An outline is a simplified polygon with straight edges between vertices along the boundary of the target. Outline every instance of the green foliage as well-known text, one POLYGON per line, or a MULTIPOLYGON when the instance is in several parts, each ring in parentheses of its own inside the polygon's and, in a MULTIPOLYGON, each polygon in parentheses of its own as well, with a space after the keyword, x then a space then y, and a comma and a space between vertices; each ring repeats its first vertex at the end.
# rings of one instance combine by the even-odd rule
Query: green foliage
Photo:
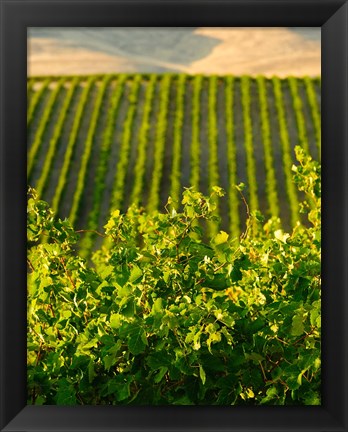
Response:
POLYGON ((291 173, 292 160, 291 153, 291 147, 289 133, 285 111, 282 87, 282 83, 280 79, 276 77, 273 77, 273 87, 275 98, 279 126, 280 140, 282 149, 283 167, 285 176, 286 190, 290 206, 291 216, 291 223, 294 227, 299 217, 299 206, 296 188, 292 180, 291 173))
POLYGON ((190 154, 190 165, 191 169, 190 180, 190 185, 197 190, 199 190, 200 177, 201 151, 200 133, 201 129, 200 125, 201 115, 201 98, 203 79, 202 75, 195 75, 193 79, 192 86, 193 86, 192 93, 192 111, 191 115, 192 129, 191 139, 190 154))
POLYGON ((105 95, 107 86, 112 77, 106 74, 99 87, 98 93, 95 101, 88 131, 85 144, 84 151, 81 157, 81 162, 78 174, 77 183, 72 202, 69 218, 72 224, 75 223, 79 213, 81 199, 85 184, 92 151, 93 144, 95 137, 98 122, 102 105, 105 95))
POLYGON ((49 146, 41 173, 37 183, 36 189, 39 195, 42 196, 51 170, 54 156, 57 150, 58 143, 62 136, 62 132, 69 108, 73 99, 74 94, 80 79, 79 77, 75 77, 72 81, 59 113, 52 136, 49 142, 49 146))
MULTIPOLYGON (((35 134, 34 140, 28 153, 28 157, 27 176, 29 178, 36 161, 38 151, 42 144, 44 134, 47 128, 53 112, 56 103, 59 95, 67 79, 63 77, 56 83, 54 88, 51 92, 45 108, 45 110, 41 118, 35 134)), ((30 122, 30 117, 28 117, 28 126, 30 122)), ((28 116, 32 115, 29 111, 28 116)), ((46 84, 44 82, 43 86, 44 88, 46 84)))
POLYGON ((320 267, 321 248, 320 233, 320 165, 307 158, 301 149, 296 148, 299 165, 293 167, 294 181, 307 197, 300 210, 307 213, 310 227, 306 228, 299 223, 288 234, 279 229, 279 221, 274 218, 266 222, 258 212, 252 213, 238 245, 222 230, 205 243, 200 222, 214 220, 217 199, 223 195, 222 188, 214 187, 210 196, 204 196, 190 187, 183 192, 181 213, 176 210, 170 197, 164 213, 146 213, 144 209, 132 205, 124 215, 118 209, 113 212, 104 230, 113 246, 98 251, 93 255, 94 268, 73 251, 77 237, 70 223, 56 218, 45 202, 38 200, 35 191, 29 189, 28 214, 28 403, 68 405, 82 404, 191 405, 320 405, 320 334, 321 290, 320 267), (43 244, 38 240, 45 235, 51 240, 43 244))
POLYGON ((185 92, 187 75, 181 73, 177 82, 176 105, 175 119, 173 137, 173 159, 171 175, 171 192, 170 194, 173 201, 177 203, 180 199, 179 195, 181 190, 181 165, 183 124, 184 122, 184 112, 185 92))
MULTIPOLYGON (((233 76, 226 76, 225 81, 225 99, 226 103, 225 112, 225 121, 227 152, 229 183, 233 185, 237 184, 237 167, 236 154, 237 152, 235 138, 234 115, 234 99, 235 95, 234 92, 235 80, 233 76)), ((229 224, 231 235, 234 237, 238 236, 240 232, 240 223, 239 208, 238 193, 235 187, 230 187, 228 192, 229 208, 229 224)))
POLYGON ((160 202, 159 192, 163 173, 163 162, 166 140, 167 120, 170 95, 170 89, 172 77, 171 74, 165 74, 162 79, 159 100, 159 107, 157 120, 156 133, 154 145, 154 163, 151 181, 149 188, 149 195, 147 207, 149 211, 158 210, 160 202))
POLYGON ((141 77, 138 73, 134 78, 131 87, 128 99, 129 99, 129 105, 126 117, 124 122, 122 139, 118 162, 116 168, 116 172, 113 189, 113 193, 111 207, 112 210, 121 207, 123 203, 125 190, 124 190, 131 146, 132 133, 134 133, 134 120, 137 108, 137 97, 140 89, 141 81, 141 77))
POLYGON ((52 207, 54 211, 58 211, 60 202, 65 188, 68 175, 71 164, 74 151, 77 139, 78 132, 85 109, 89 94, 90 94, 91 88, 97 78, 93 76, 88 79, 81 95, 79 102, 77 106, 72 127, 70 132, 66 150, 62 167, 58 182, 53 199, 52 203, 52 207))
POLYGON ((106 125, 102 139, 100 150, 98 165, 96 170, 95 179, 95 187, 93 191, 93 207, 89 213, 88 222, 88 230, 84 235, 80 243, 80 250, 83 257, 88 257, 95 241, 95 235, 94 231, 98 229, 98 224, 103 193, 105 189, 105 184, 104 180, 107 170, 107 165, 110 155, 113 136, 115 125, 115 118, 118 112, 121 98, 124 88, 124 84, 127 78, 127 74, 121 74, 116 84, 116 88, 113 91, 110 108, 108 112, 106 125))
POLYGON ((144 188, 144 180, 146 169, 146 164, 147 148, 149 141, 149 133, 151 126, 150 119, 153 107, 154 95, 157 78, 157 74, 151 74, 147 87, 144 104, 142 121, 138 135, 137 158, 134 168, 134 183, 131 198, 131 202, 137 205, 141 204, 141 199, 144 188))
POLYGON ((258 186, 256 176, 256 168, 254 152, 253 136, 251 112, 250 80, 249 76, 241 76, 241 82, 242 102, 243 114, 244 132, 245 134, 244 139, 247 159, 246 164, 247 174, 249 189, 249 197, 250 207, 253 211, 259 209, 258 196, 257 192, 258 186))
POLYGON ((263 76, 257 76, 257 81, 259 97, 260 111, 261 129, 264 151, 264 155, 266 178, 267 199, 268 203, 269 212, 272 217, 279 217, 279 203, 277 189, 277 183, 274 162, 273 150, 272 146, 271 133, 267 94, 266 81, 263 76))
MULTIPOLYGON (((209 153, 209 164, 208 168, 209 186, 210 191, 215 185, 220 183, 219 178, 218 153, 218 141, 217 118, 217 91, 218 81, 217 76, 213 75, 209 78, 208 120, 208 131, 209 153)), ((213 222, 208 225, 209 235, 212 236, 217 234, 218 228, 218 224, 213 222)), ((218 219, 219 216, 219 203, 217 202, 215 213, 218 219)))
MULTIPOLYGON (((30 100, 30 103, 28 107, 27 118, 27 127, 29 127, 32 120, 33 120, 35 112, 39 104, 47 90, 48 86, 50 82, 50 79, 46 79, 42 84, 40 87, 40 90, 35 93, 30 100)), ((34 84, 34 80, 29 80, 27 86, 27 92, 32 91, 34 84)))
POLYGON ((288 83, 292 98, 294 113, 296 117, 296 122, 297 124, 299 144, 308 154, 309 150, 309 145, 307 136, 306 125, 306 121, 304 116, 302 100, 299 93, 299 85, 301 85, 301 81, 294 77, 288 77, 288 83))
MULTIPOLYGON (((309 77, 305 77, 304 82, 306 89, 308 100, 310 106, 312 119, 315 131, 317 145, 319 153, 319 161, 321 154, 321 117, 315 92, 314 86, 312 81, 309 77)), ((321 80, 320 83, 321 86, 321 80)))

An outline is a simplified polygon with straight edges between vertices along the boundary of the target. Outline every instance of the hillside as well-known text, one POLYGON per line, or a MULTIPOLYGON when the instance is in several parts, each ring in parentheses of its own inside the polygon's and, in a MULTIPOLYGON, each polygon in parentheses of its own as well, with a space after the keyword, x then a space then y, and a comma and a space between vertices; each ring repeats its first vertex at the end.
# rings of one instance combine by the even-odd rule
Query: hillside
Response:
POLYGON ((28 76, 45 75, 62 75, 130 72, 135 73, 156 73, 171 72, 192 74, 219 74, 250 75, 261 74, 268 77, 275 75, 280 77, 295 76, 320 76, 321 56, 321 35, 319 27, 261 27, 199 27, 195 28, 181 27, 129 27, 41 28, 29 27, 28 32, 28 76))

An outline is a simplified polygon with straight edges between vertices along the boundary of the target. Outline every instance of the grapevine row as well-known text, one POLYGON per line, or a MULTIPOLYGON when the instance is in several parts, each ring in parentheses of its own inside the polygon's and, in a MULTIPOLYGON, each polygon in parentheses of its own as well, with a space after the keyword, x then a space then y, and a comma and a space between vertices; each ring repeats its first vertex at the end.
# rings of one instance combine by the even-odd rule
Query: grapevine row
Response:
POLYGON ((27 107, 30 106, 30 102, 31 102, 33 88, 35 83, 35 79, 31 78, 27 80, 27 107))
MULTIPOLYGON (((31 97, 27 115, 27 127, 29 127, 34 116, 34 114, 39 103, 49 84, 50 84, 50 79, 46 79, 42 84, 39 90, 31 97)), ((31 80, 32 84, 33 86, 33 80, 32 82, 31 80)))
POLYGON ((237 174, 236 151, 236 146, 234 134, 234 76, 227 76, 225 82, 225 115, 226 127, 227 155, 229 178, 228 198, 229 202, 229 224, 231 235, 235 237, 239 236, 240 232, 239 202, 237 192, 235 185, 237 185, 237 174))
MULTIPOLYGON (((141 75, 137 74, 134 78, 128 99, 130 103, 123 126, 123 129, 119 155, 119 160, 116 167, 116 175, 114 181, 113 191, 115 191, 111 199, 109 213, 117 209, 120 209, 122 203, 124 192, 123 190, 126 176, 128 157, 130 149, 132 132, 132 127, 136 109, 135 103, 140 87, 141 75)), ((107 239, 104 243, 106 247, 111 246, 110 239, 107 239)))
MULTIPOLYGON (((309 104, 311 109, 311 113, 313 121, 317 145, 318 149, 319 159, 320 161, 321 149, 321 117, 319 111, 318 105, 315 92, 312 81, 309 77, 305 77, 304 80, 305 85, 309 104)), ((319 82, 321 83, 321 79, 319 82)))
POLYGON ((141 79, 141 75, 137 74, 134 78, 129 96, 129 101, 130 103, 123 128, 122 140, 120 148, 119 159, 116 169, 116 173, 113 190, 114 191, 111 203, 111 210, 118 209, 122 207, 124 196, 125 183, 131 143, 133 124, 137 106, 136 102, 138 93, 140 88, 141 79))
POLYGON ((28 79, 27 84, 27 93, 28 95, 31 91, 33 87, 35 80, 33 78, 29 78, 31 79, 28 79))
POLYGON ((254 157, 253 140, 253 136, 251 119, 250 106, 250 78, 244 75, 241 79, 242 109, 243 113, 244 135, 244 139, 246 155, 246 163, 247 175, 249 191, 249 205, 251 210, 257 210, 259 206, 258 201, 257 189, 256 170, 254 157))
POLYGON ((27 172, 27 177, 29 178, 34 165, 37 153, 42 143, 42 139, 47 127, 53 111, 53 108, 60 92, 66 80, 67 79, 63 78, 58 81, 55 88, 50 95, 49 99, 46 104, 45 109, 42 116, 35 134, 34 140, 29 151, 28 157, 27 172))
POLYGON ((60 173, 58 182, 52 203, 52 207, 55 212, 57 212, 59 208, 60 202, 66 183, 76 142, 81 122, 84 112, 85 108, 92 86, 96 79, 95 77, 90 77, 87 82, 82 93, 78 104, 76 110, 66 149, 65 153, 62 167, 60 173))
POLYGON ((159 108, 154 148, 154 163, 147 207, 148 211, 158 210, 159 205, 159 194, 163 171, 163 158, 166 141, 167 119, 169 99, 169 93, 171 81, 171 75, 167 74, 162 78, 160 92, 159 108))
POLYGON ((199 190, 200 172, 200 156, 201 152, 200 150, 201 146, 200 139, 200 99, 202 88, 202 75, 198 75, 194 77, 193 82, 192 107, 192 126, 191 149, 191 168, 190 185, 194 187, 195 190, 199 190))
POLYGON ((298 132, 298 139, 299 143, 306 152, 309 153, 309 146, 307 134, 306 130, 305 119, 303 113, 303 108, 302 101, 299 95, 298 90, 298 86, 297 79, 293 77, 289 77, 288 82, 292 98, 294 113, 295 113, 298 132))
POLYGON ((79 209, 81 198, 85 184, 87 176, 87 172, 94 139, 98 122, 99 117, 106 90, 108 84, 112 77, 107 75, 104 78, 99 88, 96 101, 94 107, 91 118, 84 149, 83 153, 81 157, 81 164, 80 169, 78 175, 77 183, 74 195, 69 217, 70 221, 73 226, 76 221, 79 209))
POLYGON ((58 117, 57 122, 54 129, 53 134, 50 140, 48 150, 45 158, 40 177, 37 183, 36 188, 39 196, 43 196, 42 195, 45 189, 46 184, 48 175, 49 175, 59 140, 60 140, 64 123, 77 86, 79 82, 80 78, 75 77, 71 83, 69 89, 58 117))
POLYGON ((105 178, 107 171, 107 166, 115 128, 115 119, 116 119, 127 76, 126 74, 121 74, 116 84, 116 87, 113 93, 107 115, 106 124, 101 142, 100 155, 95 177, 95 185, 93 191, 92 209, 89 214, 87 227, 88 231, 82 239, 80 245, 82 257, 88 257, 93 246, 95 235, 94 231, 98 229, 98 224, 100 212, 100 206, 105 186, 105 178))
POLYGON ((274 166, 273 154, 271 137, 270 122, 268 109, 266 85, 264 77, 258 75, 257 79, 259 98, 260 109, 261 131, 264 150, 264 157, 266 176, 266 185, 268 205, 270 216, 279 217, 279 207, 276 176, 274 166))
POLYGON ((174 124, 173 151, 172 149, 173 156, 173 160, 171 176, 171 184, 170 195, 174 203, 179 203, 179 199, 181 187, 181 163, 183 130, 184 114, 184 101, 185 93, 186 75, 181 73, 178 78, 177 84, 176 103, 176 108, 174 124))
MULTIPOLYGON (((217 120, 216 116, 217 108, 217 76, 211 76, 209 80, 208 110, 208 133, 209 155, 209 189, 211 193, 213 186, 219 186, 220 182, 219 178, 218 165, 218 141, 217 120)), ((213 222, 208 225, 208 228, 211 236, 213 236, 217 233, 218 229, 218 222, 213 222)), ((218 201, 215 202, 216 208, 215 212, 216 216, 219 216, 219 212, 218 201)))
POLYGON ((278 117, 280 136, 283 158, 283 168, 285 176, 286 188, 290 206, 291 218, 291 225, 295 226, 299 218, 299 207, 297 194, 295 186, 292 180, 292 173, 291 169, 293 164, 291 156, 291 149, 289 137, 285 112, 283 102, 283 98, 281 86, 281 80, 275 77, 272 79, 275 98, 276 108, 278 117))
POLYGON ((151 74, 146 90, 143 111, 143 116, 138 135, 137 158, 134 169, 134 183, 130 201, 138 206, 142 200, 141 196, 143 191, 146 165, 148 138, 149 140, 149 131, 151 126, 150 121, 150 117, 152 110, 153 99, 157 78, 157 74, 151 74))

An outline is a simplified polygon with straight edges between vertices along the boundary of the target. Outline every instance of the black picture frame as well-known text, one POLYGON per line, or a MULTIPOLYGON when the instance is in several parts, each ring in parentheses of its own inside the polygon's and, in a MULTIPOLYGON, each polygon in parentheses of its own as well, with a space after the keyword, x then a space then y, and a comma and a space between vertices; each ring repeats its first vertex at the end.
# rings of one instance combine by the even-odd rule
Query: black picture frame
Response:
POLYGON ((321 431, 332 432, 347 431, 348 401, 348 325, 347 245, 348 173, 347 167, 348 69, 348 3, 342 0, 213 0, 163 1, 47 0, 0 0, 1 28, 1 89, 0 220, 1 247, 0 258, 1 294, 0 421, 1 431, 195 431, 321 431), (167 27, 224 26, 320 26, 322 31, 322 92, 323 254, 322 274, 323 288, 323 358, 322 405, 315 407, 177 407, 110 407, 88 406, 71 407, 53 406, 26 406, 26 239, 25 234, 26 178, 26 87, 27 27, 56 27, 155 26, 167 27))

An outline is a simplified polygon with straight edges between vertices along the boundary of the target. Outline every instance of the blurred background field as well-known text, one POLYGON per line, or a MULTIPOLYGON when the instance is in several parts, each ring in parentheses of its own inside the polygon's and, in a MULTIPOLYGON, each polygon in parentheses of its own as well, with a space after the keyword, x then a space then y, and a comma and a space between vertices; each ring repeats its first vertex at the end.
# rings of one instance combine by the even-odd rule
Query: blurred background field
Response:
POLYGON ((138 72, 142 73, 183 72, 189 74, 219 74, 281 76, 319 76, 321 71, 321 45, 320 28, 224 28, 203 27, 199 28, 28 28, 28 76, 44 75, 91 74, 129 72, 138 72))

